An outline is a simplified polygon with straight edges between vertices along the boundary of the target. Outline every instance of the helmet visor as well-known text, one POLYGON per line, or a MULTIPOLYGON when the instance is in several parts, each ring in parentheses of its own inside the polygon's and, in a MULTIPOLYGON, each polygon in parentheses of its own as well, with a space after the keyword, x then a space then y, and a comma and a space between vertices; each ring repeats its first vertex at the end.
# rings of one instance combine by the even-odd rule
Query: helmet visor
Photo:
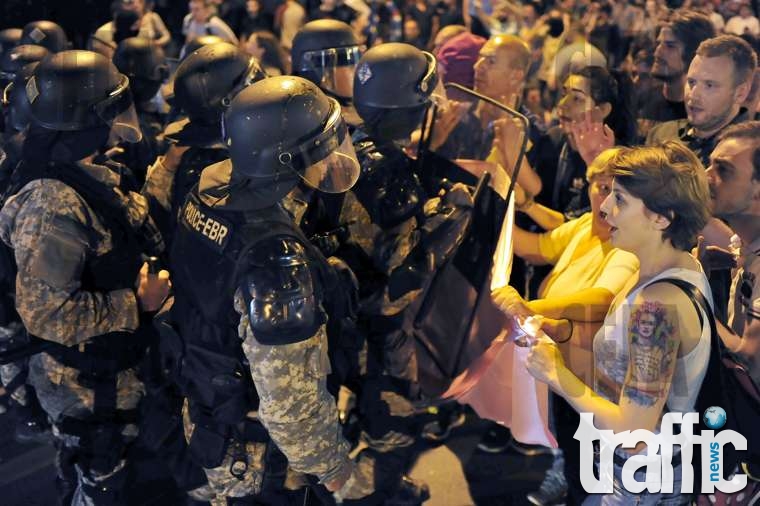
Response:
POLYGON ((288 152, 281 152, 278 157, 280 163, 289 167, 296 172, 301 179, 311 187, 327 193, 342 193, 351 188, 357 182, 360 172, 360 166, 346 125, 341 115, 341 110, 335 99, 330 99, 333 103, 333 109, 320 135, 292 149, 288 152))
POLYGON ((249 86, 267 77, 266 74, 255 58, 251 57, 249 61, 248 66, 244 74, 241 75, 235 86, 222 100, 222 105, 227 108, 236 95, 249 86))
POLYGON ((111 127, 113 133, 125 142, 134 143, 140 142, 142 138, 142 133, 139 126, 139 122, 129 89, 129 79, 124 75, 118 87, 111 92, 107 98, 94 106, 94 109, 99 118, 111 127))
POLYGON ((363 50, 358 46, 350 46, 348 47, 332 48, 305 52, 302 57, 300 71, 313 73, 321 77, 319 85, 323 89, 338 97, 349 99, 353 96, 353 82, 355 70, 363 50))
POLYGON ((346 135, 339 147, 325 158, 307 167, 303 173, 299 175, 308 185, 326 193, 341 193, 350 189, 357 182, 360 172, 360 168, 350 136, 346 135))

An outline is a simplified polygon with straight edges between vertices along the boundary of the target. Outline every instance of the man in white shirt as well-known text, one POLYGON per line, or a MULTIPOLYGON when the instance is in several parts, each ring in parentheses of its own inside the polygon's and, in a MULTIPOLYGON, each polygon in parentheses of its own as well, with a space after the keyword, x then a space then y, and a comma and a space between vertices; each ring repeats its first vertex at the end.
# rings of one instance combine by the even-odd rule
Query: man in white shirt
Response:
POLYGON ((189 13, 184 17, 182 32, 185 37, 186 44, 190 41, 200 36, 209 35, 215 35, 237 46, 238 40, 232 29, 219 17, 215 13, 210 0, 189 0, 189 13))
POLYGON ((739 15, 733 17, 726 23, 725 28, 726 33, 734 34, 739 36, 748 33, 756 37, 760 36, 760 22, 757 17, 754 16, 749 6, 745 4, 740 7, 739 15))

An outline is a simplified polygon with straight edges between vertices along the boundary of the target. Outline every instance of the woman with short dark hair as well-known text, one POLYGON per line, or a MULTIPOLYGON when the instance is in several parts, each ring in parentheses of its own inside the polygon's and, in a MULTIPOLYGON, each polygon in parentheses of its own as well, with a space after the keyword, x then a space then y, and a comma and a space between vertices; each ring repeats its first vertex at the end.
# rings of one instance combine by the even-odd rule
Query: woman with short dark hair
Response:
MULTIPOLYGON (((618 433, 640 429, 658 433, 664 412, 692 413, 705 374, 710 353, 711 332, 704 309, 699 313, 688 296, 667 279, 677 279, 696 287, 712 307, 712 298, 707 279, 699 264, 689 253, 709 217, 709 195, 704 168, 694 154, 681 142, 668 142, 660 146, 622 149, 610 162, 614 179, 612 193, 601 206, 612 229, 612 246, 634 253, 641 267, 613 302, 602 326, 593 339, 594 367, 594 387, 585 384, 567 368, 555 343, 539 330, 527 362, 529 372, 560 395, 579 413, 593 413, 596 428, 618 433)), ((622 484, 622 465, 631 455, 647 453, 647 446, 642 443, 634 449, 616 448, 613 469, 599 469, 602 476, 612 474, 614 493, 606 495, 592 494, 586 502, 595 504, 690 504, 690 494, 680 494, 681 470, 679 449, 673 452, 673 493, 628 492, 622 484)), ((643 482, 644 466, 635 473, 635 480, 643 482)))

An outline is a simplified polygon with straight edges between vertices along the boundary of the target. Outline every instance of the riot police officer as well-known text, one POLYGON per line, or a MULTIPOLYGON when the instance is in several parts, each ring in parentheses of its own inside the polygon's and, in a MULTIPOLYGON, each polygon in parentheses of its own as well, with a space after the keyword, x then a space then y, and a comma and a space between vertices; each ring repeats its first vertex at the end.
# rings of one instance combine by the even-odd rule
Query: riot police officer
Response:
POLYGON ((114 52, 113 61, 118 70, 128 77, 143 137, 140 143, 134 144, 127 143, 120 146, 124 150, 113 158, 130 167, 140 182, 144 180, 148 167, 164 149, 159 145, 158 138, 163 129, 164 115, 153 100, 164 80, 168 78, 168 68, 163 50, 149 39, 134 37, 121 41, 114 52))
POLYGON ((52 53, 59 52, 68 49, 69 43, 66 34, 62 27, 56 23, 48 20, 41 20, 31 22, 24 26, 19 45, 26 44, 31 44, 43 46, 52 53))
MULTIPOLYGON (((136 409, 144 390, 136 371, 150 336, 147 315, 158 308, 169 291, 168 271, 150 275, 141 254, 161 255, 163 244, 148 213, 148 199, 165 196, 135 193, 132 188, 121 187, 123 168, 92 163, 95 155, 113 137, 134 141, 141 138, 126 78, 104 56, 86 51, 63 51, 41 61, 24 89, 34 123, 25 142, 19 180, 0 213, 0 236, 17 266, 16 272, 3 272, 16 278, 16 308, 33 344, 44 351, 30 358, 29 380, 54 427, 60 459, 76 464, 76 476, 61 476, 76 483, 72 504, 122 504, 125 500, 126 452, 137 431, 136 409)), ((148 189, 163 189, 166 175, 157 170, 148 189)))
MULTIPOLYGON (((21 441, 46 439, 50 428, 45 414, 40 406, 34 389, 26 383, 28 372, 28 357, 21 357, 15 360, 10 357, 2 357, 0 368, 0 379, 5 391, 0 397, 0 405, 8 408, 15 418, 15 438, 21 441)), ((12 173, 21 158, 21 149, 30 120, 29 107, 25 92, 25 86, 38 63, 30 63, 14 73, 15 77, 6 87, 3 94, 2 111, 6 127, 2 141, 2 155, 0 161, 0 203, 4 199, 11 182, 12 173)), ((15 288, 15 280, 2 278, 0 289, 0 348, 3 352, 12 353, 17 341, 23 338, 24 329, 20 318, 15 310, 12 294, 15 288)))
POLYGON ((20 159, 21 146, 29 123, 28 102, 25 98, 25 85, 34 68, 33 64, 43 59, 49 52, 44 47, 33 45, 21 45, 13 48, 7 52, 0 62, 0 84, 3 90, 3 122, 5 126, 2 141, 2 148, 5 153, 5 159, 0 162, 0 194, 4 194, 11 173, 20 159))
POLYGON ((263 79, 265 75, 256 59, 248 55, 232 44, 223 42, 203 46, 185 58, 178 68, 174 78, 175 103, 188 116, 167 126, 165 133, 167 140, 175 145, 174 150, 180 157, 173 187, 172 211, 176 211, 183 204, 185 196, 197 182, 203 168, 228 157, 226 146, 222 140, 221 119, 223 113, 237 93, 253 83, 263 79))
POLYGON ((325 329, 328 301, 334 306, 330 311, 334 315, 345 291, 333 266, 307 240, 280 202, 301 181, 320 191, 341 192, 353 186, 360 169, 338 103, 305 79, 283 76, 262 80, 239 92, 224 115, 224 139, 230 158, 204 168, 198 184, 182 206, 171 255, 175 275, 175 298, 171 313, 172 328, 164 324, 164 342, 175 343, 172 363, 189 404, 187 433, 192 454, 206 469, 209 484, 201 500, 254 497, 267 503, 286 504, 286 498, 271 495, 278 485, 268 482, 266 476, 283 477, 284 459, 272 459, 280 448, 292 470, 315 476, 331 490, 340 489, 352 474, 352 464, 337 419, 334 403, 324 385, 329 367, 325 329))
POLYGON ((354 72, 361 55, 361 49, 352 28, 345 23, 331 19, 323 19, 308 22, 296 33, 291 51, 293 74, 309 80, 316 84, 328 95, 338 100, 343 110, 344 118, 352 125, 356 125, 358 120, 352 106, 354 72))
MULTIPOLYGON (((363 55, 357 67, 353 89, 354 105, 363 122, 355 136, 355 146, 362 168, 362 175, 356 186, 346 194, 340 222, 346 225, 349 234, 336 254, 345 259, 357 275, 360 285, 359 327, 367 337, 369 345, 367 373, 360 396, 364 435, 370 449, 360 454, 359 467, 363 467, 365 460, 374 461, 378 490, 393 490, 403 472, 418 429, 414 421, 414 401, 419 396, 416 356, 413 339, 403 328, 405 312, 418 294, 431 270, 443 262, 448 246, 435 237, 436 228, 447 224, 445 208, 471 205, 467 189, 458 187, 439 201, 430 200, 415 171, 416 165, 401 149, 415 130, 420 128, 425 112, 440 89, 434 56, 406 44, 390 43, 374 47, 363 55), (433 258, 432 266, 426 265, 425 258, 433 258)), ((421 502, 427 494, 426 487, 403 480, 401 489, 410 502, 421 502)), ((466 221, 452 225, 465 228, 466 221)))
POLYGON ((197 50, 204 46, 219 43, 228 42, 220 37, 213 35, 203 35, 193 39, 186 44, 185 51, 182 53, 181 58, 172 60, 173 64, 173 69, 169 81, 162 86, 161 91, 161 99, 170 109, 168 116, 170 123, 179 119, 181 111, 174 105, 174 76, 176 71, 176 67, 188 56, 197 50))
MULTIPOLYGON (((293 74, 313 82, 327 95, 336 99, 340 103, 343 116, 349 126, 350 132, 360 121, 352 105, 354 71, 361 55, 361 49, 351 27, 340 21, 329 19, 323 19, 307 23, 296 33, 291 51, 291 60, 293 64, 293 74)), ((301 192, 294 198, 300 197, 308 202, 308 209, 305 213, 301 226, 309 237, 317 236, 315 242, 326 254, 330 254, 330 241, 324 241, 325 233, 338 228, 337 217, 342 201, 342 195, 336 197, 325 194, 310 195, 301 192)))
MULTIPOLYGON (((313 82, 327 95, 340 102, 342 114, 349 127, 349 133, 360 121, 352 104, 354 70, 361 56, 361 49, 351 27, 340 21, 329 19, 308 22, 296 33, 291 51, 291 60, 293 64, 293 74, 313 82)), ((336 245, 334 236, 344 233, 338 218, 345 194, 331 194, 313 191, 304 185, 300 185, 291 192, 285 203, 308 238, 328 257, 334 252, 336 245)), ((328 380, 328 387, 333 395, 339 398, 342 422, 348 422, 347 407, 350 399, 340 394, 342 385, 354 385, 359 374, 359 357, 362 347, 361 337, 352 331, 353 323, 349 321, 339 322, 332 318, 328 328, 332 372, 328 380)))

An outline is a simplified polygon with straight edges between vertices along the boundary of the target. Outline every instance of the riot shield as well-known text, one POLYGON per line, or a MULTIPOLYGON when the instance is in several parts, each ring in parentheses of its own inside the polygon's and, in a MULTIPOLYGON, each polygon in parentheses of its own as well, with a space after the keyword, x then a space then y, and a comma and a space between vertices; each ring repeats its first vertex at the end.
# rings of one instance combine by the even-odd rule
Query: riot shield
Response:
MULTIPOLYGON (((471 222, 456 250, 431 278, 411 308, 405 323, 407 332, 415 337, 420 385, 426 394, 434 396, 446 390, 452 380, 490 345, 489 337, 496 337, 507 321, 490 300, 491 289, 506 285, 511 267, 512 249, 513 186, 527 145, 527 119, 515 111, 495 101, 457 85, 450 85, 473 101, 465 120, 452 131, 452 135, 437 153, 426 149, 425 142, 434 136, 431 132, 421 137, 418 159, 420 175, 425 184, 433 188, 456 182, 471 184, 477 181, 471 222), (493 134, 489 130, 496 119, 503 118, 517 118, 522 126, 522 143, 514 167, 504 168, 494 157, 493 134)), ((433 121, 428 126, 434 131, 437 122, 433 121)))

